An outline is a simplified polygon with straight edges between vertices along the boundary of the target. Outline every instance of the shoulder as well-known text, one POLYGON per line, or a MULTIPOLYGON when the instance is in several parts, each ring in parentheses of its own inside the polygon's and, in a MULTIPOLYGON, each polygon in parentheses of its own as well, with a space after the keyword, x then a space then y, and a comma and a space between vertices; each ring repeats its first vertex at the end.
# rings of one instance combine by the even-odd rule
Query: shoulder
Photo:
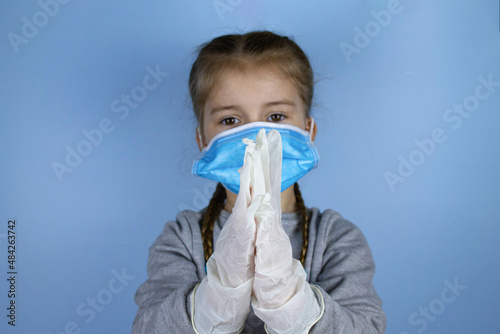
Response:
MULTIPOLYGON (((356 276, 362 281, 370 280, 374 276, 375 265, 370 247, 364 235, 358 226, 343 217, 337 211, 329 209, 321 212, 316 208, 311 208, 313 216, 316 220, 310 222, 314 223, 315 231, 310 233, 316 233, 316 238, 314 246, 314 254, 318 255, 312 259, 312 264, 311 281, 323 281, 328 278, 336 277, 356 276)), ((313 224, 309 228, 314 229, 313 224)))
POLYGON ((185 209, 177 213, 175 220, 169 220, 164 224, 162 232, 157 238, 153 246, 160 244, 171 243, 177 241, 186 242, 195 238, 201 234, 200 229, 200 223, 205 209, 198 211, 189 210, 185 209))
POLYGON ((188 210, 190 209, 183 210, 177 213, 175 220, 170 220, 165 224, 164 229, 171 230, 179 230, 181 231, 187 229, 191 229, 195 227, 200 225, 204 212, 206 208, 199 211, 188 210))
POLYGON ((358 226, 352 222, 346 219, 338 212, 331 209, 327 209, 323 211, 315 207, 311 207, 309 210, 310 214, 312 227, 314 228, 318 236, 324 238, 324 242, 337 247, 348 246, 352 247, 356 245, 363 246, 367 244, 366 240, 364 235, 358 226))
POLYGON ((203 210, 198 211, 188 210, 190 209, 183 210, 177 213, 176 218, 176 225, 180 228, 186 228, 188 227, 192 229, 200 226, 203 215, 206 210, 206 208, 201 209, 203 210))
POLYGON ((204 273, 204 264, 203 249, 199 224, 201 213, 189 210, 184 210, 179 212, 174 220, 170 220, 165 223, 162 231, 150 247, 147 268, 149 279, 165 282, 169 280, 178 280, 178 274, 195 275, 199 279, 204 273))

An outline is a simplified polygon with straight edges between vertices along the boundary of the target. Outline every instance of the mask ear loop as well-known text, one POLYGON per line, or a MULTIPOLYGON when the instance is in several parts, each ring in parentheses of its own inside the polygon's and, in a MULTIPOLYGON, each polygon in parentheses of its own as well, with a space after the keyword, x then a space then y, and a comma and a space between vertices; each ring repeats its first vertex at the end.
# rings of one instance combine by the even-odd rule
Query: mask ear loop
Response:
POLYGON ((202 137, 201 136, 201 132, 199 127, 196 128, 196 129, 198 136, 199 141, 201 146, 203 147, 201 148, 204 148, 203 143, 202 137))
POLYGON ((315 122, 313 117, 311 117, 311 126, 309 131, 310 139, 311 143, 315 142, 314 141, 313 142, 312 137, 314 126, 314 122, 315 122))

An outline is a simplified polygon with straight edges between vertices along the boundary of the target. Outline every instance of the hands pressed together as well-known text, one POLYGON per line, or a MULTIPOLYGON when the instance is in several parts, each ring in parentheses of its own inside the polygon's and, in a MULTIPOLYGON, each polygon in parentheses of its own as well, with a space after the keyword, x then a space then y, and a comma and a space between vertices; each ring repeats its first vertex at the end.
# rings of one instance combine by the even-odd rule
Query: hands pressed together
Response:
POLYGON ((266 324, 267 330, 273 333, 306 333, 322 315, 322 308, 311 287, 306 280, 306 274, 300 262, 292 257, 292 247, 289 239, 281 224, 281 171, 282 149, 281 138, 278 131, 272 130, 266 135, 265 130, 261 128, 255 141, 245 138, 246 149, 243 166, 240 170, 240 189, 234 207, 217 240, 214 253, 207 262, 207 276, 198 286, 192 296, 193 326, 198 333, 237 333, 242 330, 251 305, 256 315, 266 324))

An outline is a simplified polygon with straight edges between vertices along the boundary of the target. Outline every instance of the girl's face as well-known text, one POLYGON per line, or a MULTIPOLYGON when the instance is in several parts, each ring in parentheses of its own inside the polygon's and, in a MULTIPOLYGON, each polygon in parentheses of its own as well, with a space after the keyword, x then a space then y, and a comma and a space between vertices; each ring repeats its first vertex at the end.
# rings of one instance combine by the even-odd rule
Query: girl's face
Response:
MULTIPOLYGON (((228 129, 252 122, 262 121, 294 125, 309 132, 312 121, 306 115, 306 107, 292 82, 279 72, 253 68, 244 72, 238 71, 229 71, 224 74, 220 84, 213 88, 209 97, 203 109, 203 128, 201 132, 203 142, 201 144, 197 133, 196 137, 200 150, 208 145, 209 141, 217 134, 228 129)), ((316 132, 315 124, 311 138, 314 140, 316 132)))

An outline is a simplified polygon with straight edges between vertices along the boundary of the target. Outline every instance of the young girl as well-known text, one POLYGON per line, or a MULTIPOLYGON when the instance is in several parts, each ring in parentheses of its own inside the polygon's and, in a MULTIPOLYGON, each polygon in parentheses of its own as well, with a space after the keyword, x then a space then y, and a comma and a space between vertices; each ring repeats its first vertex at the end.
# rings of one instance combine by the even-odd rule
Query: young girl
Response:
POLYGON ((188 209, 178 213, 175 221, 169 221, 150 249, 148 264, 148 279, 136 291, 135 300, 139 308, 133 324, 133 333, 384 333, 386 320, 381 301, 372 284, 375 267, 369 247, 361 231, 335 211, 305 206, 297 181, 318 163, 318 155, 313 144, 317 129, 310 114, 313 95, 313 73, 307 57, 297 44, 288 38, 264 30, 240 35, 221 36, 202 46, 190 74, 189 87, 197 122, 196 137, 201 153, 193 168, 193 174, 219 181, 208 206, 197 213, 188 209))

